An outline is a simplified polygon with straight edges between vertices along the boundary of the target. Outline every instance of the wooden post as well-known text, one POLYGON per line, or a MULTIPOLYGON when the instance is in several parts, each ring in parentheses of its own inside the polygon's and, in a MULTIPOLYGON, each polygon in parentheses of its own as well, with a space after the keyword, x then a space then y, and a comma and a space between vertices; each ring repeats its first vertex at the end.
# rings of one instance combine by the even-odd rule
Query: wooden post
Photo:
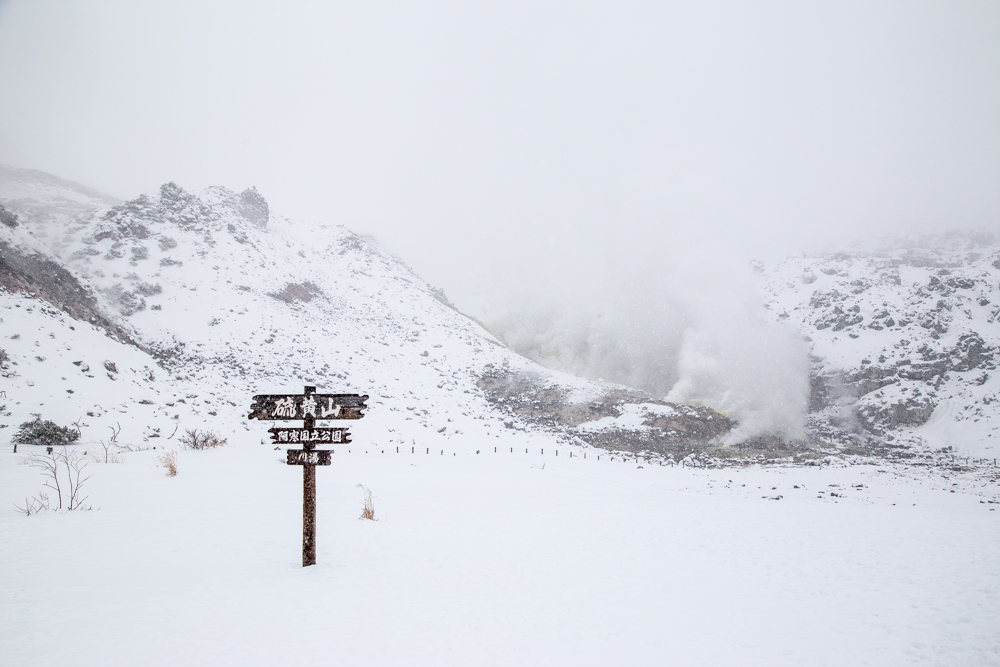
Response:
MULTIPOLYGON (((303 534, 302 563, 303 567, 314 565, 316 561, 316 495, 315 466, 307 463, 303 467, 303 534)), ((304 415, 304 427, 308 429, 315 428, 315 417, 311 415, 304 415)), ((315 386, 306 386, 303 392, 307 395, 315 393, 315 386)), ((314 449, 315 443, 303 443, 304 449, 309 450, 314 449)))

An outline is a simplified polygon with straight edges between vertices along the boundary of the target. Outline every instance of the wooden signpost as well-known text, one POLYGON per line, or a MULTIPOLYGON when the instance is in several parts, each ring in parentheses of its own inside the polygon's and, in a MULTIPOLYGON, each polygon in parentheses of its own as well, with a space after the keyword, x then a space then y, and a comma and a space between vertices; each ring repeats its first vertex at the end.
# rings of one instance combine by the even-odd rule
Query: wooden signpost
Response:
POLYGON ((314 565, 316 561, 316 503, 315 466, 332 464, 332 450, 314 450, 318 443, 350 443, 350 434, 346 428, 315 428, 315 420, 346 419, 362 419, 368 395, 346 394, 315 394, 315 387, 305 386, 303 395, 258 395, 253 397, 254 401, 248 418, 262 420, 304 420, 304 428, 269 428, 274 443, 300 443, 304 449, 287 449, 287 465, 303 465, 303 539, 302 566, 314 565))

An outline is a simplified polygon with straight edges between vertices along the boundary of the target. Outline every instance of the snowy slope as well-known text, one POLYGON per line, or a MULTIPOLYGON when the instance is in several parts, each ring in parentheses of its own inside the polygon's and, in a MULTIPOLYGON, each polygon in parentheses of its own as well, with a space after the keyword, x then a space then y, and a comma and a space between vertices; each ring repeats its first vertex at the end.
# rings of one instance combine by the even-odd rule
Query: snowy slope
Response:
MULTIPOLYGON (((265 430, 247 423, 246 410, 255 393, 299 393, 306 384, 325 390, 371 395, 369 417, 353 430, 381 446, 465 446, 453 436, 506 433, 519 442, 534 435, 614 448, 623 439, 582 426, 587 416, 566 422, 528 420, 484 387, 484 378, 526 379, 557 396, 559 407, 583 405, 602 398, 609 406, 592 414, 594 420, 620 413, 618 402, 643 403, 647 398, 621 388, 546 370, 512 352, 478 324, 455 310, 444 297, 376 243, 335 224, 304 223, 273 214, 263 197, 253 189, 238 193, 216 186, 196 196, 169 182, 156 193, 122 203, 86 196, 83 188, 59 190, 58 179, 39 186, 34 175, 7 168, 0 180, 0 202, 23 218, 20 227, 0 227, 0 242, 9 247, 8 260, 45 256, 70 273, 62 281, 78 280, 93 303, 72 304, 98 325, 105 314, 119 341, 135 344, 145 356, 126 367, 145 377, 150 406, 133 413, 144 424, 125 433, 133 439, 174 432, 179 423, 185 428, 211 427, 257 439, 265 430), (72 215, 64 210, 76 196, 72 215)), ((82 399, 57 415, 67 424, 90 412, 100 434, 113 424, 99 418, 108 399, 90 376, 70 373, 72 361, 45 351, 37 356, 13 343, 7 346, 18 367, 8 386, 10 427, 40 411, 51 419, 52 404, 42 407, 25 388, 70 382, 74 396, 94 398, 91 406, 82 399)), ((637 426, 684 450, 706 445, 728 430, 729 422, 709 409, 687 408, 683 418, 689 423, 708 423, 712 429, 671 430, 670 425, 637 426)), ((119 358, 133 358, 138 351, 119 352, 111 339, 110 348, 83 359, 92 370, 119 358)), ((95 344, 74 341, 68 322, 56 336, 74 348, 95 344)), ((15 320, 18 330, 42 330, 50 323, 15 320)), ((21 290, 55 286, 39 279, 21 290)), ((8 310, 22 297, 4 294, 8 310)), ((56 338, 33 337, 43 349, 56 338)), ((22 314, 45 310, 22 305, 22 314)), ((5 325, 6 338, 19 332, 5 325)), ((58 301, 43 289, 38 295, 58 301)))
POLYGON ((813 360, 810 428, 817 437, 845 445, 910 455, 913 449, 928 457, 935 449, 975 456, 996 456, 1000 451, 1000 377, 995 371, 1000 358, 1000 243, 990 234, 953 234, 887 243, 863 252, 793 257, 770 267, 760 266, 771 317, 793 323, 809 339, 813 360))

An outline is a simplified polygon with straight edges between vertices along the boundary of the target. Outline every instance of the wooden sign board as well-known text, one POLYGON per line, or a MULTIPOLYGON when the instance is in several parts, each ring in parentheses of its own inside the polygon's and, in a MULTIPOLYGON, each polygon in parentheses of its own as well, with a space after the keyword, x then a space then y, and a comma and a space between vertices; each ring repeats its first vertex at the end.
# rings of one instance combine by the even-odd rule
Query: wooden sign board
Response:
POLYGON ((350 433, 347 428, 295 428, 276 427, 268 429, 274 443, 307 443, 311 446, 318 444, 338 444, 351 442, 350 433))
POLYGON ((362 412, 366 407, 365 402, 369 397, 368 395, 347 394, 317 394, 311 393, 296 395, 256 395, 248 418, 263 420, 305 420, 311 418, 317 420, 344 419, 360 419, 364 416, 362 412))
POLYGON ((287 452, 287 465, 303 465, 307 466, 326 465, 331 465, 332 461, 332 452, 329 450, 307 450, 289 449, 287 452))

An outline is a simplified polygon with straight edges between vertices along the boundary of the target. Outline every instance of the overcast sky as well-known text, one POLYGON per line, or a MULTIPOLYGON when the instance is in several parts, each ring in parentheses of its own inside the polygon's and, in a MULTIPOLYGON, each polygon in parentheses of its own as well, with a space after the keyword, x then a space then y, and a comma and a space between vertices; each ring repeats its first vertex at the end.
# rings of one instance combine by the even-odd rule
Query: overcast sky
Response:
POLYGON ((352 3, 10 0, 0 3, 0 163, 42 169, 128 199, 172 179, 186 188, 257 186, 278 213, 337 223, 375 235, 463 305, 486 285, 551 276, 551 268, 605 261, 616 245, 715 241, 760 252, 867 233, 964 227, 1000 227, 1000 1, 784 2, 364 2, 352 3))

